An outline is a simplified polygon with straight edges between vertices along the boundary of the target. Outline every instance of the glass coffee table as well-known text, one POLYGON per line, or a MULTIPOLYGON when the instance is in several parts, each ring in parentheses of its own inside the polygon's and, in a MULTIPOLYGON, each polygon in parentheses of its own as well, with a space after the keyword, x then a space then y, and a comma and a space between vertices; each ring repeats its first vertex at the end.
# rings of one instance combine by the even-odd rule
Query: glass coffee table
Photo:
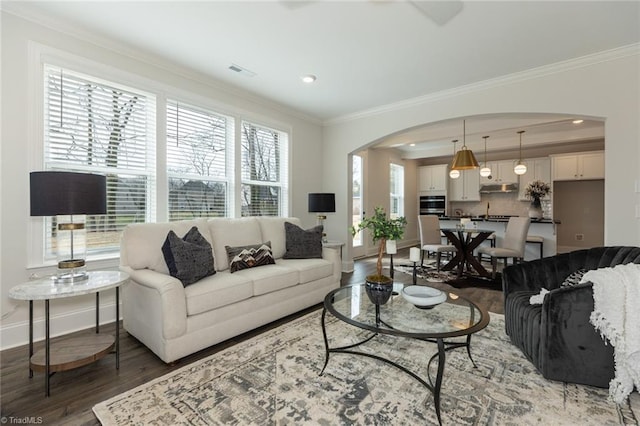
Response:
POLYGON ((343 287, 332 291, 325 297, 322 315, 322 328, 326 352, 325 362, 320 375, 324 373, 331 353, 345 353, 373 358, 394 366, 414 378, 433 393, 436 413, 439 423, 441 423, 440 404, 440 392, 443 376, 447 351, 464 346, 472 363, 476 367, 471 354, 471 335, 486 327, 489 322, 489 316, 487 312, 472 302, 454 293, 447 293, 447 301, 428 309, 420 308, 410 303, 400 294, 405 285, 396 283, 394 287, 394 295, 385 305, 374 305, 369 299, 365 291, 365 284, 359 284, 343 287), (437 352, 428 360, 426 380, 399 364, 375 354, 359 351, 357 347, 373 339, 378 333, 430 342, 437 344, 437 352), (339 347, 330 347, 326 327, 326 316, 327 312, 342 321, 358 328, 370 331, 371 335, 356 343, 339 347), (437 372, 434 383, 430 373, 430 366, 437 358, 437 372), (467 337, 463 339, 450 340, 457 337, 467 337))

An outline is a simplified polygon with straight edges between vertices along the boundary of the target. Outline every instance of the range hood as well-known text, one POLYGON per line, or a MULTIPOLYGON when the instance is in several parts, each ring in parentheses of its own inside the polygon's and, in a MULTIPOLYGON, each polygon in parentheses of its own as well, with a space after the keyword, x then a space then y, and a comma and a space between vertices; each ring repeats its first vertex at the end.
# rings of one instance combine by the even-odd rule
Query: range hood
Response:
POLYGON ((501 193, 518 192, 518 183, 511 183, 509 184, 487 184, 481 185, 480 189, 480 193, 501 193))

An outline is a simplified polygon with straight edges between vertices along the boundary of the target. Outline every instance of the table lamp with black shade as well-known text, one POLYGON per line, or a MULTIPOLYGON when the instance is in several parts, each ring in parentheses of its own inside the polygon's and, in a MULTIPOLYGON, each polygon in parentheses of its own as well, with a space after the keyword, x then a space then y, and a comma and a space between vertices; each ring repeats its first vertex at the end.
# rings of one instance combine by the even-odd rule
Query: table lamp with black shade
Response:
MULTIPOLYGON (((308 193, 308 212, 319 213, 317 217, 319 225, 323 225, 324 220, 328 217, 321 213, 335 213, 335 193, 308 193)), ((326 233, 323 233, 323 242, 327 241, 326 237, 326 233)))
POLYGON ((58 272, 52 279, 57 283, 75 283, 84 281, 88 279, 85 262, 87 246, 86 242, 85 215, 97 215, 106 214, 106 176, 84 173, 54 171, 30 172, 30 216, 56 216, 57 227, 55 234, 56 251, 58 262, 58 272))

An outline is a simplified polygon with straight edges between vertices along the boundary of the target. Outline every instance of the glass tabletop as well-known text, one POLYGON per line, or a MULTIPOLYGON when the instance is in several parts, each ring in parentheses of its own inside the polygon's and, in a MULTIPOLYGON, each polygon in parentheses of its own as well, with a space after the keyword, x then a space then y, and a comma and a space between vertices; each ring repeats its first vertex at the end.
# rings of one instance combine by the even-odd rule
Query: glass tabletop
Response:
POLYGON ((447 301, 428 309, 420 308, 405 300, 401 293, 406 284, 394 283, 394 294, 387 303, 379 306, 380 323, 376 324, 376 306, 371 302, 366 293, 364 284, 357 284, 337 289, 329 293, 325 298, 324 305, 329 312, 341 320, 357 327, 385 334, 397 335, 416 338, 442 338, 468 335, 483 329, 489 322, 489 316, 487 312, 465 298, 451 292, 447 293, 447 301))

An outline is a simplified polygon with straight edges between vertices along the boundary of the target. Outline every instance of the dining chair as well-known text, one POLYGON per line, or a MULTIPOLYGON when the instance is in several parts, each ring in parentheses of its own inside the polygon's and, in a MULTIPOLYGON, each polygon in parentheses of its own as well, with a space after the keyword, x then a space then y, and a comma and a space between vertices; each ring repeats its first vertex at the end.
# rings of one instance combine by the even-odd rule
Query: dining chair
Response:
POLYGON ((442 238, 440 229, 439 218, 434 215, 419 215, 419 228, 421 244, 421 267, 423 266, 425 253, 436 252, 437 272, 440 272, 441 254, 444 252, 450 252, 452 253, 456 251, 456 247, 452 245, 442 244, 442 238))
POLYGON ((512 258, 514 265, 524 258, 526 240, 530 223, 530 218, 526 217, 511 217, 508 222, 503 243, 501 247, 480 247, 478 250, 478 259, 481 261, 483 254, 491 257, 492 269, 492 277, 495 278, 497 266, 497 259, 504 259, 504 265, 507 266, 508 258, 512 258))

